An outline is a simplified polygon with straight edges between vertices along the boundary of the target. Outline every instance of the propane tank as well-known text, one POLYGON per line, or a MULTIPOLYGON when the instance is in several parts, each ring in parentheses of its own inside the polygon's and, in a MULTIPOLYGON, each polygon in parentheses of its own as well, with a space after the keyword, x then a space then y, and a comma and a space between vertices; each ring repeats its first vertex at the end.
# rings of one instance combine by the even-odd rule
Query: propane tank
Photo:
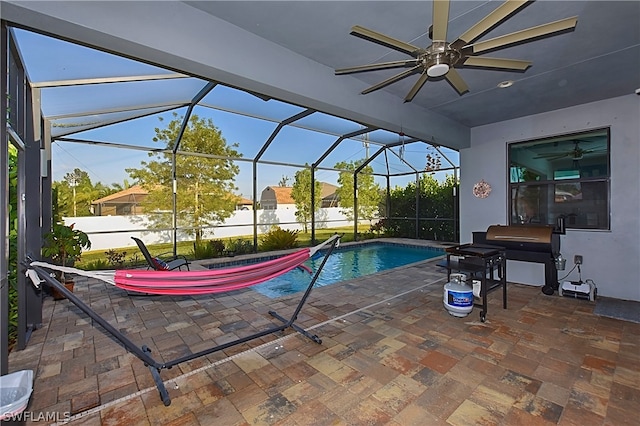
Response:
POLYGON ((450 315, 457 317, 465 317, 473 310, 473 288, 465 284, 466 274, 450 274, 450 281, 444 285, 444 294, 443 303, 450 315))

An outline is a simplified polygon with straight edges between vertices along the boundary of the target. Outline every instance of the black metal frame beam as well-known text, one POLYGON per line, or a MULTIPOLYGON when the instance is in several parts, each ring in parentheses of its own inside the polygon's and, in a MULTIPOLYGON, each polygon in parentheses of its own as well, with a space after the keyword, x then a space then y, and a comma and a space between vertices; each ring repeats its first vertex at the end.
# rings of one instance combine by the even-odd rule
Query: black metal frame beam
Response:
POLYGON ((24 266, 34 270, 46 285, 57 290, 99 325, 108 334, 144 363, 149 369, 158 390, 161 399, 165 406, 171 405, 171 399, 160 375, 162 369, 169 369, 178 364, 196 359, 246 342, 291 328, 319 344, 323 341, 316 335, 310 333, 294 323, 308 298, 329 257, 337 245, 339 238, 335 238, 327 250, 319 267, 310 281, 294 312, 288 320, 273 311, 269 311, 270 315, 282 322, 282 324, 245 337, 241 338, 194 353, 162 363, 156 361, 151 355, 151 349, 145 345, 139 347, 126 336, 98 314, 72 292, 67 290, 65 286, 55 279, 42 267, 29 264, 30 260, 23 262, 24 266))
POLYGON ((314 109, 307 109, 280 122, 265 142, 253 160, 252 164, 253 182, 253 228, 253 239, 254 251, 256 251, 258 246, 257 217, 257 165, 261 158, 283 128, 292 123, 308 116, 316 112, 314 109))
MULTIPOLYGON (((0 375, 8 374, 8 332, 9 316, 8 311, 9 305, 8 254, 8 231, 9 217, 7 213, 0 224, 0 375)), ((0 104, 0 193, 0 211, 8 212, 9 203, 8 186, 8 149, 7 114, 7 103, 3 100, 0 104)), ((8 68, 8 32, 5 21, 1 21, 0 25, 1 37, 0 56, 2 76, 8 68)), ((0 78, 0 93, 7 94, 7 78, 0 78)))

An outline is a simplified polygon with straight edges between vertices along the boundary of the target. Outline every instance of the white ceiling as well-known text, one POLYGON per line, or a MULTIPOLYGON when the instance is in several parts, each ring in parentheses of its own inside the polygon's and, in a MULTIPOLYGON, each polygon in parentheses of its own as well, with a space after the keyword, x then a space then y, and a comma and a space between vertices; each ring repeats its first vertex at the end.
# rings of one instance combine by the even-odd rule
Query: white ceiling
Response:
MULTIPOLYGON (((15 1, 3 2, 2 17, 15 24, 172 69, 360 122, 458 149, 469 145, 471 127, 634 93, 640 86, 640 1, 569 1, 537 0, 480 38, 486 39, 572 16, 579 17, 574 31, 495 51, 486 56, 530 60, 534 63, 525 73, 463 68, 458 71, 471 90, 461 96, 444 80, 427 82, 411 103, 402 102, 417 78, 416 74, 365 96, 359 92, 399 71, 391 70, 336 76, 333 69, 410 58, 382 46, 350 35, 350 27, 360 25, 418 46, 429 46, 427 30, 432 20, 432 1, 233 1, 45 2, 15 1), (509 89, 498 89, 497 84, 511 79, 515 82, 509 89)), ((449 13, 448 41, 452 41, 498 6, 502 1, 453 1, 449 13)))

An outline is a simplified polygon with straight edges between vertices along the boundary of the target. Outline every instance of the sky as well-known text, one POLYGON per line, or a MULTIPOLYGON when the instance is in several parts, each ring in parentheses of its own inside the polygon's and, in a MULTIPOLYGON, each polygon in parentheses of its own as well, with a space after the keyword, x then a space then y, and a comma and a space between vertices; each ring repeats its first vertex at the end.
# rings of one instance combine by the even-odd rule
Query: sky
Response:
MULTIPOLYGON (((159 148, 159 143, 153 142, 156 127, 162 127, 174 118, 173 111, 151 114, 160 109, 160 105, 177 105, 188 101, 205 86, 205 81, 192 78, 42 88, 42 109, 45 116, 54 119, 53 134, 78 129, 83 125, 145 114, 151 115, 69 135, 69 138, 147 148, 159 148), (96 112, 82 117, 77 112, 96 112)), ((27 31, 14 29, 30 81, 37 83, 80 79, 173 74, 166 70, 27 31)), ((211 119, 229 144, 237 144, 237 149, 247 160, 255 157, 281 120, 302 112, 303 108, 274 100, 265 101, 245 92, 218 85, 203 99, 202 104, 214 107, 197 106, 194 111, 198 116, 211 119)), ((285 126, 265 151, 260 160, 284 164, 259 164, 257 170, 257 198, 264 187, 278 185, 284 178, 290 186, 299 167, 289 166, 315 163, 336 140, 338 135, 361 129, 360 124, 319 113, 315 113, 297 122, 298 126, 285 126)), ((106 185, 133 183, 125 169, 140 167, 140 162, 150 160, 146 151, 55 141, 52 147, 52 178, 57 181, 76 168, 86 171, 94 184, 100 182, 106 185)), ((416 169, 422 170, 426 162, 426 154, 435 152, 424 143, 413 143, 386 155, 381 155, 372 162, 375 172, 386 173, 387 166, 391 173, 408 172, 413 170, 399 159, 400 155, 416 169)), ((367 144, 362 140, 345 140, 319 166, 330 168, 340 161, 355 161, 374 154, 379 148, 373 143, 367 144)), ((240 172, 236 179, 239 195, 252 199, 253 167, 251 161, 238 161, 240 172)), ((366 135, 371 142, 401 142, 406 138, 390 132, 377 131, 366 135)), ((337 184, 338 172, 319 169, 316 173, 316 180, 337 184)), ((390 186, 404 186, 416 177, 412 175, 392 178, 390 186)), ((458 165, 458 156, 455 151, 444 149, 446 156, 458 165)), ((185 107, 174 110, 181 117, 187 111, 185 107)), ((385 178, 375 178, 379 184, 385 185, 385 178)))

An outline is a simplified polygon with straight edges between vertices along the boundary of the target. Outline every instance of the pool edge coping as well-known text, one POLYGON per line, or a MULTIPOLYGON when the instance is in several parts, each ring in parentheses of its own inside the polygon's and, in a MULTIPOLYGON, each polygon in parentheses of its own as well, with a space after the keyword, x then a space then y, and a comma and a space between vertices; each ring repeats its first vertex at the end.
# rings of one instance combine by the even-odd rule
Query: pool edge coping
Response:
MULTIPOLYGON (((193 269, 215 269, 208 266, 210 265, 223 266, 234 266, 248 260, 263 259, 267 260, 283 256, 305 248, 304 246, 298 248, 247 254, 235 256, 230 256, 218 258, 197 260, 190 263, 193 269)), ((361 246, 369 244, 383 244, 409 246, 438 249, 442 249, 444 254, 444 249, 456 243, 442 242, 431 240, 427 240, 404 238, 397 238, 377 238, 360 241, 353 241, 344 243, 340 243, 340 247, 361 246)), ((440 255, 436 257, 424 260, 429 261, 439 259, 440 255)), ((413 262, 419 263, 423 261, 413 262)))

